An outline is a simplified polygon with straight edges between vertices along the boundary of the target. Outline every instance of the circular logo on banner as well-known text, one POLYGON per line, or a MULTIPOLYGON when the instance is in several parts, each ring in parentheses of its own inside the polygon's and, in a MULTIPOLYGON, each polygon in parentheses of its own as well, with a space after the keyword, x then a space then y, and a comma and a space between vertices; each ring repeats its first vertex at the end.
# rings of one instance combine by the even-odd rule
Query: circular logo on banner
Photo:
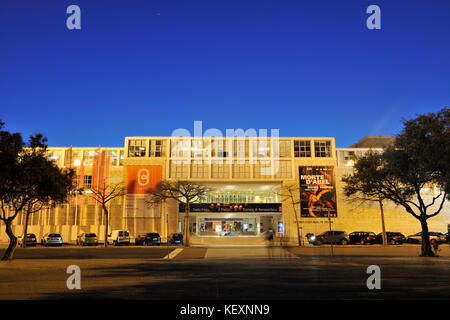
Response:
POLYGON ((138 172, 137 176, 138 180, 138 184, 141 186, 145 186, 150 182, 149 175, 149 171, 146 169, 140 169, 138 172))

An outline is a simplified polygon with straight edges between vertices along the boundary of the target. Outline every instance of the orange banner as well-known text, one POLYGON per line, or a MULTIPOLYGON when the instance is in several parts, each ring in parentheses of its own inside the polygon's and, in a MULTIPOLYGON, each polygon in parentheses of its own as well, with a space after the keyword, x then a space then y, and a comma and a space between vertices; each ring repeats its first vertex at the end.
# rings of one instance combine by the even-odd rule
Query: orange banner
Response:
POLYGON ((126 169, 125 181, 126 185, 126 194, 145 194, 147 190, 155 189, 158 184, 162 181, 162 166, 127 166, 126 169))

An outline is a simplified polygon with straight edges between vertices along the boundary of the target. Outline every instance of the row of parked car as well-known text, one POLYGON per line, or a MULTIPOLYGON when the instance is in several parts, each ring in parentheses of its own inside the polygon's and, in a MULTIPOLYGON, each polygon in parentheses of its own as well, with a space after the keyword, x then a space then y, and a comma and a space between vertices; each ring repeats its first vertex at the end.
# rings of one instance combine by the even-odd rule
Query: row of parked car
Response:
MULTIPOLYGON (((353 232, 349 234, 343 231, 327 231, 316 236, 309 234, 306 235, 309 242, 314 245, 327 244, 339 244, 343 245, 352 244, 359 244, 363 245, 370 244, 380 244, 383 242, 382 237, 382 233, 376 234, 372 232, 363 231, 353 232)), ((413 235, 406 237, 400 232, 386 232, 387 243, 390 244, 417 243, 422 243, 422 232, 419 232, 413 235)), ((449 233, 444 234, 439 232, 428 232, 431 244, 449 242, 449 233)))
MULTIPOLYGON (((107 237, 108 244, 116 246, 123 245, 129 246, 131 242, 130 233, 126 230, 113 230, 107 237)), ((161 236, 157 233, 152 232, 140 234, 135 238, 135 245, 149 246, 156 245, 161 245, 161 236)), ((43 246, 62 246, 63 242, 61 234, 57 233, 46 233, 41 239, 40 244, 43 246)), ((85 232, 77 236, 76 245, 83 246, 94 245, 98 245, 98 238, 96 234, 91 232, 85 232)), ((184 245, 183 235, 180 233, 171 233, 168 239, 168 243, 171 245, 184 245)), ((32 233, 28 233, 25 240, 27 246, 36 246, 38 243, 36 236, 32 233)), ((24 236, 18 236, 18 244, 22 245, 24 240, 24 236)))

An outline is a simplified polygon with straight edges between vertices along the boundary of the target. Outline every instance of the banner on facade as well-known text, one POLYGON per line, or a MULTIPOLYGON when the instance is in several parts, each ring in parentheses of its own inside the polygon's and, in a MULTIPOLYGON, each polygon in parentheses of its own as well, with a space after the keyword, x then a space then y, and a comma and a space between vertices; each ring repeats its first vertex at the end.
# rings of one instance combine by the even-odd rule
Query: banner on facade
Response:
MULTIPOLYGON (((271 212, 282 212, 282 203, 190 203, 190 212, 242 212, 246 213, 271 212)), ((179 212, 185 212, 185 204, 180 202, 179 208, 179 212)))
POLYGON ((149 190, 154 189, 162 180, 162 166, 126 166, 125 177, 126 190, 126 194, 145 194, 149 190))
POLYGON ((336 192, 336 187, 334 175, 334 168, 330 166, 305 166, 299 168, 300 192, 300 199, 301 217, 337 217, 336 192))
POLYGON ((148 198, 147 191, 155 188, 162 180, 162 166, 126 166, 125 171, 125 216, 128 218, 159 218, 161 209, 159 206, 149 206, 146 200, 148 198))

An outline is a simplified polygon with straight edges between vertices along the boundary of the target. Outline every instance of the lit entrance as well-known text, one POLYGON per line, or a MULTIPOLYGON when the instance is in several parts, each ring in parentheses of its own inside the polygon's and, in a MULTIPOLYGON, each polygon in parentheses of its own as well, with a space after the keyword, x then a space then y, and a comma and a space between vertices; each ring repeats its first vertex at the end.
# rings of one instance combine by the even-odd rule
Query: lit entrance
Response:
POLYGON ((256 214, 251 214, 227 213, 223 214, 213 213, 191 213, 190 222, 190 229, 191 235, 202 237, 258 237, 271 229, 277 235, 279 223, 283 221, 282 212, 270 212, 272 213, 256 214))
POLYGON ((200 218, 201 223, 200 228, 198 235, 229 236, 236 236, 251 235, 255 236, 257 233, 256 222, 256 218, 231 218, 227 219, 211 218, 200 218))
MULTIPOLYGON (((240 183, 231 185, 216 183, 210 183, 206 185, 211 191, 197 202, 190 204, 189 211, 190 216, 189 223, 190 234, 197 239, 203 239, 201 243, 216 243, 212 238, 232 239, 237 238, 241 238, 243 243, 247 243, 252 238, 259 242, 262 235, 271 230, 277 237, 279 232, 279 226, 284 224, 282 213, 282 206, 279 195, 281 187, 279 183, 270 182, 272 183, 240 183)), ((185 207, 182 202, 179 206, 179 221, 183 223, 185 207)))

